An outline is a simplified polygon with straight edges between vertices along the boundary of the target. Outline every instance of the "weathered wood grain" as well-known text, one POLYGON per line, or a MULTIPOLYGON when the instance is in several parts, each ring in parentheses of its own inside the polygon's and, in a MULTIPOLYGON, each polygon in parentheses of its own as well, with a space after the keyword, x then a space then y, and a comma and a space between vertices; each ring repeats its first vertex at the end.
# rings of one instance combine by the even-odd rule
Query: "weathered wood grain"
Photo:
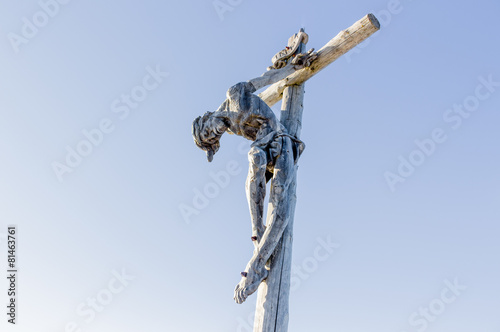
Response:
MULTIPOLYGON (((289 312, 289 302, 292 260, 293 230, 294 217, 296 202, 296 186, 298 165, 295 165, 290 186, 288 190, 288 223, 278 244, 271 258, 270 272, 268 278, 259 286, 254 326, 254 332, 285 332, 288 330, 289 312)), ((304 84, 287 87, 284 91, 280 120, 290 134, 300 139, 301 124, 303 110, 304 88, 304 84)), ((301 44, 298 50, 299 53, 304 53, 306 49, 305 44, 301 44)))
POLYGON ((317 52, 317 58, 309 67, 298 70, 283 80, 274 84, 260 94, 259 97, 265 101, 270 106, 272 106, 282 99, 283 92, 287 86, 298 85, 308 80, 337 59, 344 54, 362 42, 380 29, 380 25, 374 14, 368 14, 357 22, 347 29, 341 32, 317 52))
MULTIPOLYGON (((271 106, 283 98, 280 120, 291 135, 300 138, 302 121, 304 90, 304 83, 341 56, 369 37, 380 28, 379 22, 372 14, 368 14, 349 28, 341 32, 317 52, 317 57, 309 67, 297 70, 282 80, 272 85, 258 96, 271 106)), ((254 325, 254 332, 284 332, 288 331, 290 284, 291 274, 294 214, 296 205, 297 167, 296 164, 289 189, 288 202, 289 221, 280 241, 271 257, 269 276, 259 287, 254 325)), ((300 44, 299 53, 305 53, 305 44, 300 44)))

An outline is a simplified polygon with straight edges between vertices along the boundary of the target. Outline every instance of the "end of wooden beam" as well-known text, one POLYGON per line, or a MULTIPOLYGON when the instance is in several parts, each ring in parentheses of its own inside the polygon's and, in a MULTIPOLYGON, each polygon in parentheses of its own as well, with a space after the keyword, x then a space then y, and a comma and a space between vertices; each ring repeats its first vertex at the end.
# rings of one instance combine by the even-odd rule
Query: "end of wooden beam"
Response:
POLYGON ((317 52, 317 58, 309 67, 301 69, 292 74, 283 80, 274 84, 258 95, 270 106, 282 99, 283 91, 287 86, 302 84, 341 56, 349 51, 368 38, 380 29, 380 24, 378 20, 372 13, 366 15, 347 29, 342 31, 319 50, 317 52))
POLYGON ((370 13, 367 16, 368 19, 373 26, 378 30, 380 29, 380 24, 378 20, 375 16, 374 14, 370 13))

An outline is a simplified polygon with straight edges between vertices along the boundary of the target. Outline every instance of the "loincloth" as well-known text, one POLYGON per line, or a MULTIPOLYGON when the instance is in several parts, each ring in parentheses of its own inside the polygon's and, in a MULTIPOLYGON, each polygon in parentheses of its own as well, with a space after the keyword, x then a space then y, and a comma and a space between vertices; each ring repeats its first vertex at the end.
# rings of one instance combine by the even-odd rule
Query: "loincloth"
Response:
POLYGON ((287 138, 290 138, 292 145, 294 163, 296 164, 300 156, 305 148, 304 142, 289 134, 284 131, 273 131, 259 139, 255 140, 251 145, 253 147, 257 147, 261 149, 266 153, 268 162, 268 166, 274 166, 277 157, 282 154, 283 140, 287 138))

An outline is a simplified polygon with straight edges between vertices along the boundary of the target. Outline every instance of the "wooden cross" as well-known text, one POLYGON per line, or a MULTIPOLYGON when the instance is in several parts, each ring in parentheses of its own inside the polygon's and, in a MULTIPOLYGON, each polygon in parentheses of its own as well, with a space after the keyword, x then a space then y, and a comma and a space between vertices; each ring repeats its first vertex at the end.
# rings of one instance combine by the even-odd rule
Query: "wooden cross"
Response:
MULTIPOLYGON (((368 14, 349 28, 341 32, 317 52, 317 57, 310 66, 299 70, 286 78, 274 84, 258 96, 271 107, 281 99, 283 99, 280 120, 290 134, 300 139, 303 109, 304 83, 313 76, 344 54, 359 44, 380 29, 380 24, 373 14, 368 14)), ((296 182, 297 166, 295 166, 292 183, 289 188, 289 221, 280 241, 277 246, 271 258, 270 270, 267 279, 260 284, 258 291, 257 305, 254 324, 254 332, 286 332, 288 329, 290 285, 294 214, 296 202, 296 182)), ((301 44, 296 53, 305 53, 305 44, 301 44)))

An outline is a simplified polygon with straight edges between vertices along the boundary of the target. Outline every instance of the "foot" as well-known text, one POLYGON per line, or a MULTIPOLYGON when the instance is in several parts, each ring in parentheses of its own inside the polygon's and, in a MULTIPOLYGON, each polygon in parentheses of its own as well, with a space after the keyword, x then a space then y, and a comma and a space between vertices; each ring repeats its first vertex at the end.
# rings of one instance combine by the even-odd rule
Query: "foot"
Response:
POLYGON ((267 278, 269 271, 264 267, 258 271, 248 267, 246 272, 242 272, 242 278, 239 284, 235 287, 234 300, 239 304, 243 303, 249 295, 253 294, 258 288, 261 282, 267 278))

